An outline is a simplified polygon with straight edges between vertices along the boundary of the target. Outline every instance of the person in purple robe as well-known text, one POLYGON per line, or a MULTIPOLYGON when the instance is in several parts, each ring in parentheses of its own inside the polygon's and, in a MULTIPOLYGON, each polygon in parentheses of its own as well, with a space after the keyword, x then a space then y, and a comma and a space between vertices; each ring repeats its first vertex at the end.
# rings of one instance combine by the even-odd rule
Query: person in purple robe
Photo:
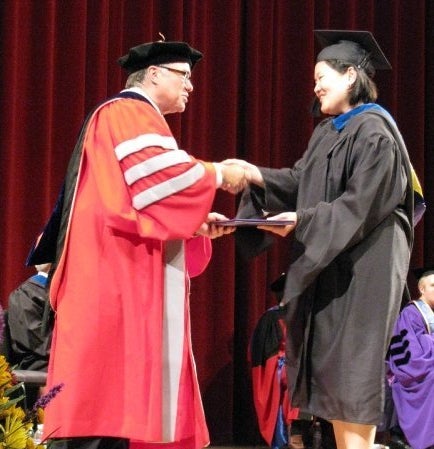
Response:
POLYGON ((414 272, 418 279, 419 299, 412 301, 403 308, 396 323, 389 351, 389 363, 391 374, 391 388, 400 426, 413 449, 434 449, 434 311, 434 268, 418 268, 414 272))

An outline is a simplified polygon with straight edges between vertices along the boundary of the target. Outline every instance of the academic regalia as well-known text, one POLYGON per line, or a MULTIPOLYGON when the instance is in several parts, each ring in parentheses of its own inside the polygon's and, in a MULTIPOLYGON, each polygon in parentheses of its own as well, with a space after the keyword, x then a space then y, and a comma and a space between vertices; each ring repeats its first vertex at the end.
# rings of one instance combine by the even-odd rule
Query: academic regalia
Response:
POLYGON ((271 448, 276 449, 288 446, 289 435, 288 428, 292 421, 298 417, 298 409, 291 408, 287 388, 285 347, 286 333, 285 317, 286 311, 285 307, 274 306, 266 311, 259 320, 254 330, 250 344, 252 372, 252 380, 254 404, 260 431, 264 439, 271 448))
MULTIPOLYGON (((50 299, 56 318, 49 369, 48 386, 64 383, 63 391, 46 408, 44 432, 51 438, 106 436, 136 440, 141 448, 179 448, 198 449, 208 444, 209 440, 191 347, 189 308, 189 275, 200 273, 210 259, 209 239, 191 237, 205 220, 213 202, 216 186, 216 175, 212 165, 195 159, 179 149, 164 118, 144 96, 141 90, 132 88, 99 106, 86 121, 68 170, 68 175, 56 211, 62 210, 61 216, 51 221, 59 233, 56 266, 50 288, 50 299)), ((33 254, 43 259, 37 248, 33 254)))
POLYGON ((297 214, 297 226, 295 230, 283 301, 288 307, 287 322, 288 328, 287 349, 289 390, 292 394, 292 407, 301 407, 302 411, 318 417, 370 424, 380 423, 383 412, 384 361, 395 320, 398 315, 408 270, 413 236, 413 196, 411 166, 405 146, 390 116, 379 105, 365 104, 335 118, 327 118, 317 125, 305 153, 292 169, 259 168, 264 179, 265 190, 253 185, 245 192, 238 215, 241 219, 245 209, 250 214, 253 207, 260 216, 263 209, 271 213, 295 210, 297 214))
POLYGON ((13 353, 13 359, 8 361, 13 364, 16 364, 19 369, 23 369, 41 371, 47 371, 51 340, 51 328, 47 326, 43 326, 43 318, 48 299, 47 282, 47 276, 43 274, 39 273, 32 276, 24 282, 9 295, 7 315, 11 349, 13 353))
POLYGON ((417 302, 412 302, 403 309, 395 326, 389 353, 389 366, 393 375, 391 384, 394 402, 396 409, 400 426, 413 449, 425 449, 434 445, 434 359, 434 323, 432 319, 432 330, 428 327, 422 310, 418 307, 417 302))
MULTIPOLYGON (((275 306, 268 309, 260 318, 253 332, 250 345, 250 358, 252 369, 252 382, 254 403, 259 429, 265 441, 274 449, 288 446, 290 438, 289 427, 293 419, 298 418, 298 409, 292 409, 289 402, 289 396, 287 390, 285 344, 286 338, 286 325, 285 321, 286 307, 275 306)), ((275 294, 278 301, 281 299, 285 283, 286 274, 282 273, 277 279, 270 284, 270 290, 275 294)))

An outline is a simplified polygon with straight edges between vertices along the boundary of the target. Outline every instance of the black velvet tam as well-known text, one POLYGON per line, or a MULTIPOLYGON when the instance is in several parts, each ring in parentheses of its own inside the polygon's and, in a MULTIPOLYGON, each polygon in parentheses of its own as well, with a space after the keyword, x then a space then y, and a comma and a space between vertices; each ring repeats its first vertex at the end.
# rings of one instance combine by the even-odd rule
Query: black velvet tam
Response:
POLYGON ((166 41, 158 41, 154 42, 146 43, 131 48, 127 54, 119 58, 118 64, 130 73, 146 68, 152 65, 156 65, 175 62, 188 62, 191 68, 203 57, 202 53, 191 47, 186 42, 166 41))

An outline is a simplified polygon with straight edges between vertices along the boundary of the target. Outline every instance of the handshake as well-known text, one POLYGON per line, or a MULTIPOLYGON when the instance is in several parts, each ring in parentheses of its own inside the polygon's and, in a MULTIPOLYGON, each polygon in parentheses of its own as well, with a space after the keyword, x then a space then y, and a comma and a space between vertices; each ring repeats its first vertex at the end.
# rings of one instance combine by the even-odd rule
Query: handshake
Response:
POLYGON ((222 183, 221 188, 233 194, 236 194, 243 190, 250 182, 259 186, 263 186, 264 182, 261 174, 259 170, 255 165, 251 164, 246 161, 238 159, 227 159, 217 164, 220 169, 222 176, 222 183))

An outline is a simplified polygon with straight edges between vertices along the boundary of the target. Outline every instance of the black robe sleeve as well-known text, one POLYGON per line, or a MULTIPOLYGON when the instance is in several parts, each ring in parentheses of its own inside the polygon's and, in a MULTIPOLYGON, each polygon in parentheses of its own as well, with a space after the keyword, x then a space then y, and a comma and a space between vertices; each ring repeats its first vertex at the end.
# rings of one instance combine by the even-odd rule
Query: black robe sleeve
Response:
MULTIPOLYGON (((389 134, 382 120, 361 120, 357 130, 348 129, 349 136, 341 136, 352 149, 346 153, 350 155, 343 163, 348 164, 348 177, 345 181, 345 188, 334 198, 327 198, 327 191, 324 200, 311 205, 299 204, 297 210, 297 225, 295 233, 297 244, 301 249, 296 253, 297 259, 292 264, 288 273, 287 284, 292 287, 285 292, 285 303, 298 296, 312 283, 321 271, 343 252, 363 241, 381 222, 394 213, 401 218, 401 222, 407 233, 409 240, 412 241, 412 192, 410 168, 406 149, 389 134)), ((271 169, 262 171, 265 182, 266 207, 271 207, 282 202, 283 194, 292 183, 292 176, 289 183, 279 184, 279 172, 271 169)), ((331 172, 329 182, 338 184, 339 180, 334 179, 331 172)), ((310 189, 315 189, 315 178, 312 177, 310 189)), ((290 198, 287 205, 289 210, 293 203, 290 198)), ((290 188, 290 193, 295 190, 290 188)))

